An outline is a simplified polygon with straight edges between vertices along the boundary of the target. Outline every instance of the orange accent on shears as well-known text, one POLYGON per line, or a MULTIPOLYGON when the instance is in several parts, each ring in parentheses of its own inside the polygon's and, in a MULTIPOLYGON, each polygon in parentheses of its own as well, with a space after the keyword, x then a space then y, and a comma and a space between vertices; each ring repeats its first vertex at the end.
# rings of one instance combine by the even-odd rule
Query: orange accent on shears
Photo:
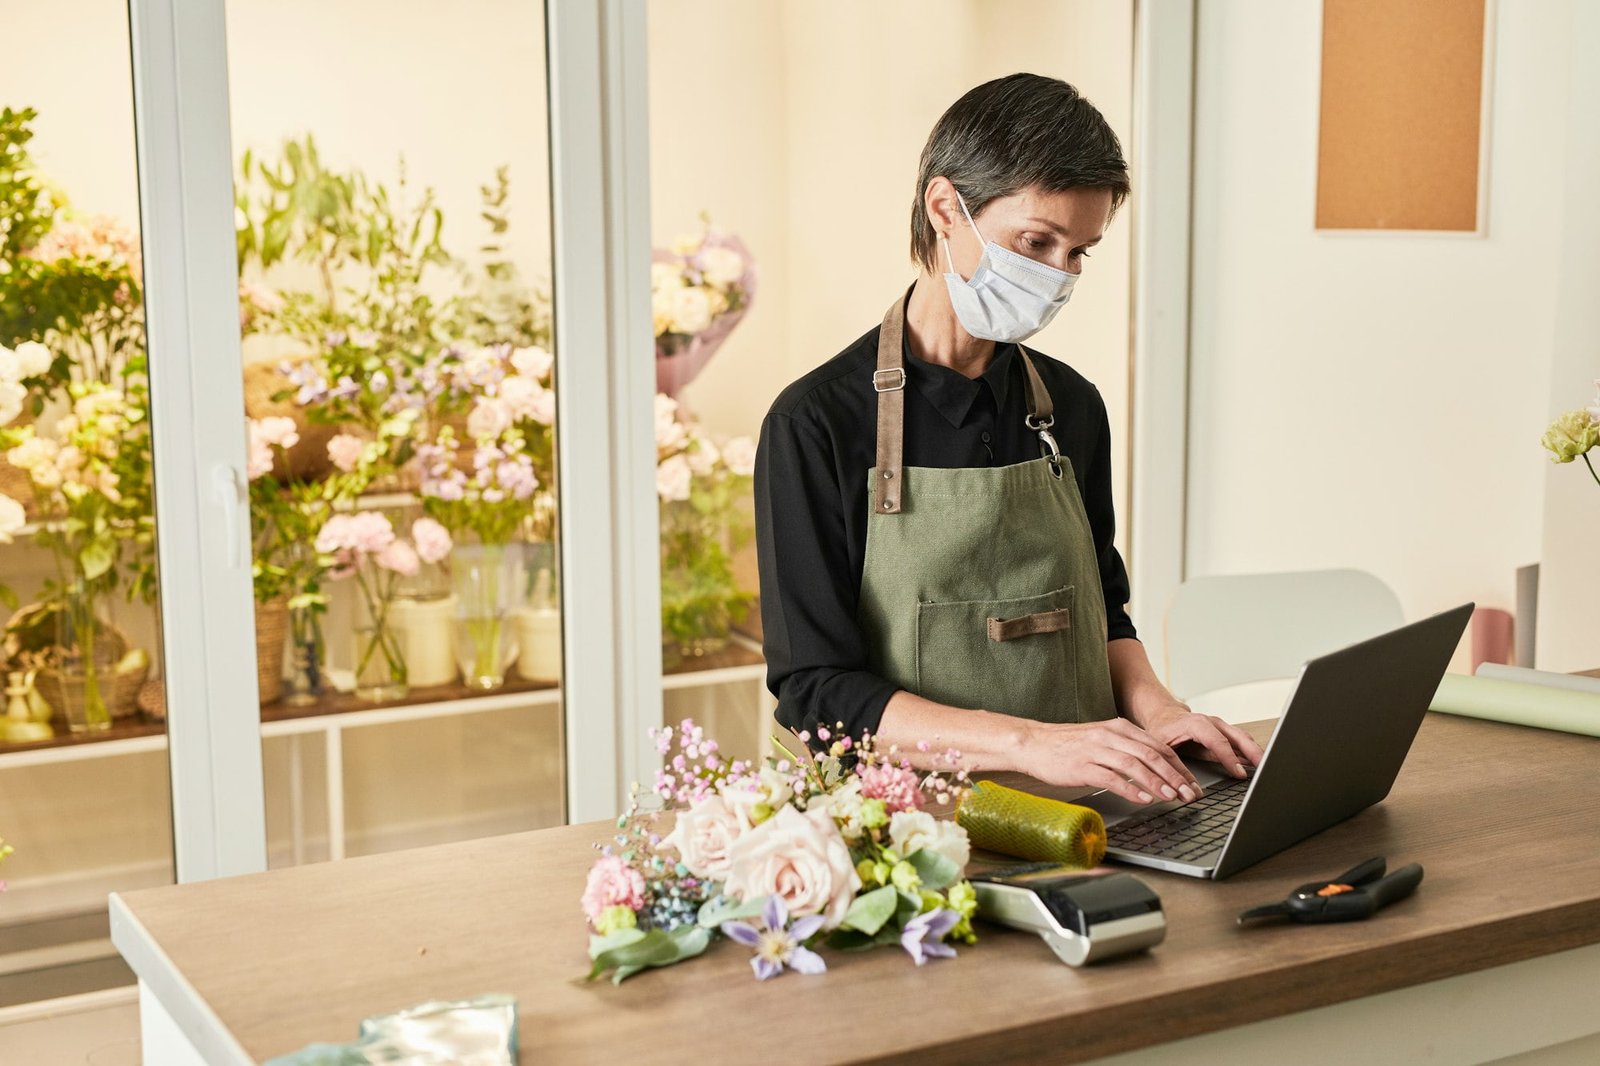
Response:
POLYGON ((1338 883, 1334 883, 1325 886, 1317 891, 1316 895, 1323 897, 1327 897, 1353 891, 1353 886, 1346 884, 1338 883))

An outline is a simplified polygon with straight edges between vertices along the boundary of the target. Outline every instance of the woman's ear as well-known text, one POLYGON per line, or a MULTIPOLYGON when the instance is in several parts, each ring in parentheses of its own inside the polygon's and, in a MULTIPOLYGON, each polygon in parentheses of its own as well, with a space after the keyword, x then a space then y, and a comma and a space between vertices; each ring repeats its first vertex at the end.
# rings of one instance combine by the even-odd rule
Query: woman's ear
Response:
POLYGON ((930 180, 924 194, 924 208, 929 221, 937 236, 948 238, 961 214, 954 185, 949 179, 943 176, 936 176, 930 180))

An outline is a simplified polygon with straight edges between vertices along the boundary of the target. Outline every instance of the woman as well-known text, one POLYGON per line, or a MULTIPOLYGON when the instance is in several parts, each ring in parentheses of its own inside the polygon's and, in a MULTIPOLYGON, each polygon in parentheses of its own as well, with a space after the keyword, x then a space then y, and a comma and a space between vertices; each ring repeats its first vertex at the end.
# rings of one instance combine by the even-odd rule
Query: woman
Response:
POLYGON ((1128 578, 1114 545, 1108 415, 1095 387, 1063 363, 1019 346, 1058 313, 1130 185, 1118 140, 1095 107, 1062 81, 1021 73, 980 85, 958 100, 937 122, 922 153, 911 223, 911 248, 920 276, 891 306, 883 324, 783 391, 763 423, 755 486, 765 648, 780 720, 792 730, 866 732, 917 757, 920 741, 958 749, 969 769, 1020 771, 1056 785, 1103 787, 1136 802, 1197 798, 1199 787, 1172 749, 1191 740, 1238 777, 1262 752, 1247 734, 1214 718, 1192 713, 1158 681, 1127 614, 1128 578))

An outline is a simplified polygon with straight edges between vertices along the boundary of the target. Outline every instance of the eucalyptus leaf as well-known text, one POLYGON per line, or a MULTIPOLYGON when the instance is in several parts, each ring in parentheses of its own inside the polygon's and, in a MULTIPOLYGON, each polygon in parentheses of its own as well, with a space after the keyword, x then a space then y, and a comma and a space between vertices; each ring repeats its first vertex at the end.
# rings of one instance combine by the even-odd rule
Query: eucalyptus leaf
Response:
POLYGON ((113 567, 116 552, 114 542, 108 539, 95 539, 85 546, 79 554, 79 563, 84 579, 91 581, 106 574, 113 567))
POLYGON ((893 886, 886 885, 857 897, 853 900, 843 922, 844 928, 858 931, 868 936, 876 934, 895 913, 898 893, 893 886))
POLYGON ((949 858, 924 847, 907 858, 917 871, 924 888, 933 891, 940 891, 955 883, 961 876, 962 870, 949 858))
POLYGON ((763 898, 740 902, 721 896, 705 901, 699 910, 697 920, 699 926, 709 929, 717 929, 723 922, 742 920, 759 916, 762 912, 765 901, 763 898))

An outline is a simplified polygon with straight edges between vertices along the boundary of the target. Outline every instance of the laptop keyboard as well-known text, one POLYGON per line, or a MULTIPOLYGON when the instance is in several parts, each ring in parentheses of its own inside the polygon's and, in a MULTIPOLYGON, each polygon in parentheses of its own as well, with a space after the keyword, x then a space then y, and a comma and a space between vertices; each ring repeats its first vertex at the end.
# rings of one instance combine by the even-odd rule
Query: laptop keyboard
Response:
POLYGON ((1210 853, 1221 847, 1235 820, 1251 778, 1246 776, 1216 787, 1198 800, 1176 807, 1133 817, 1108 829, 1108 846, 1166 859, 1188 861, 1210 853))

